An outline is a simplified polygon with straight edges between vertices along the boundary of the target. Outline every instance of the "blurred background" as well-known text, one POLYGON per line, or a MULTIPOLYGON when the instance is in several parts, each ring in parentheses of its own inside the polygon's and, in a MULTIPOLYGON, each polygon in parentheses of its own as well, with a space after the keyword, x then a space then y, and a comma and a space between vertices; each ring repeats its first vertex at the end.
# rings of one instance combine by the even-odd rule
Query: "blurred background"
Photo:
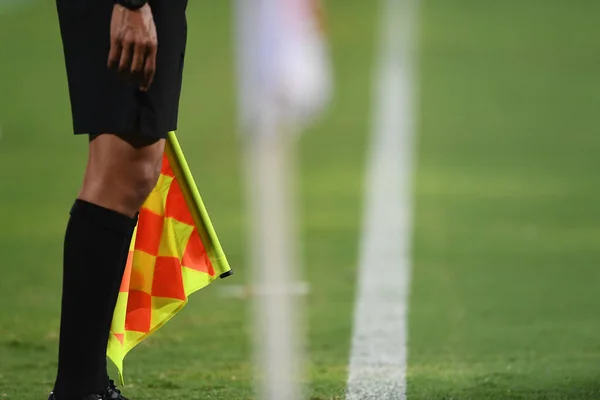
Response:
MULTIPOLYGON (((600 104, 600 2, 553 0, 456 1, 422 0, 418 17, 417 122, 411 295, 409 321, 408 399, 600 399, 600 184, 600 137, 598 127, 600 104)), ((69 210, 81 182, 87 154, 87 139, 72 137, 66 77, 54 1, 0 1, 0 399, 31 400, 46 397, 54 380, 58 334, 63 236, 69 210)), ((326 35, 330 45, 335 94, 323 117, 309 127, 300 140, 300 226, 305 279, 311 284, 306 306, 308 371, 306 382, 311 400, 343 399, 348 372, 367 149, 371 132, 372 91, 380 19, 377 0, 324 0, 326 35)), ((191 0, 188 13, 189 37, 178 136, 225 251, 236 273, 232 283, 241 285, 250 280, 245 240, 247 221, 238 121, 233 3, 229 1, 191 0)), ((247 312, 248 298, 224 297, 220 282, 196 294, 181 314, 129 355, 126 361, 128 397, 150 399, 253 399, 251 324, 247 312)))

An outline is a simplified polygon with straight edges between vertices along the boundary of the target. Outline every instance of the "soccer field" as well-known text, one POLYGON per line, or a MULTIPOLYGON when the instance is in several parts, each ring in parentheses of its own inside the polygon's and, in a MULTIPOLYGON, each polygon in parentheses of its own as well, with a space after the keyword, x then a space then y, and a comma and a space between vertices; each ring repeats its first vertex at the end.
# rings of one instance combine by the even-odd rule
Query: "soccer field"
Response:
MULTIPOLYGON (((600 3, 581 0, 506 0, 502 1, 434 0, 420 2, 419 33, 417 138, 408 332, 408 400, 600 399, 600 211, 598 111, 600 107, 600 3)), ((0 400, 42 400, 53 385, 58 337, 62 241, 69 208, 78 191, 87 154, 85 138, 71 137, 68 97, 54 3, 38 1, 0 14, 0 249, 2 274, 0 280, 0 400)), ((253 399, 253 367, 248 308, 252 299, 225 297, 222 288, 248 281, 243 173, 237 132, 231 4, 227 1, 191 1, 189 12, 189 45, 178 135, 235 275, 195 294, 184 311, 126 357, 126 395, 134 400, 253 399)), ((348 375, 357 271, 361 237, 366 154, 370 138, 373 76, 377 54, 378 8, 374 0, 329 0, 325 1, 335 72, 336 98, 325 116, 301 139, 302 232, 306 278, 311 289, 307 299, 308 364, 307 384, 311 400, 344 399, 348 375)))

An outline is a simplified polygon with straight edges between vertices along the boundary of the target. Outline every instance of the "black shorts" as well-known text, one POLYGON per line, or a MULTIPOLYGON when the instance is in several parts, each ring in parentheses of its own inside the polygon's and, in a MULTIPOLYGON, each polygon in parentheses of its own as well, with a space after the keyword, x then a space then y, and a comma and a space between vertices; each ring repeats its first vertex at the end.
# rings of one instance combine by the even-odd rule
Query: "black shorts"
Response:
POLYGON ((137 85, 118 76, 116 71, 106 68, 110 46, 110 24, 114 1, 110 0, 56 0, 65 57, 74 130, 74 134, 89 134, 112 133, 122 135, 141 135, 164 138, 169 131, 176 130, 187 34, 186 13, 187 0, 149 0, 157 29, 158 45, 156 73, 153 83, 147 92, 141 92, 137 85))

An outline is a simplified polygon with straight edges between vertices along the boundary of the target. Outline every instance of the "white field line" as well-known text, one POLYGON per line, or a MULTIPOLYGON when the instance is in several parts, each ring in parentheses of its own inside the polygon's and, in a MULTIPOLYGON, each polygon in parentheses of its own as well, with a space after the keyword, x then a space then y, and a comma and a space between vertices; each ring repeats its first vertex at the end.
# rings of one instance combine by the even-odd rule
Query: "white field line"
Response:
POLYGON ((393 400, 406 399, 407 342, 407 321, 410 278, 410 255, 412 212, 411 196, 412 190, 414 118, 415 113, 414 64, 415 25, 417 18, 417 0, 382 0, 380 50, 374 85, 374 96, 372 138, 365 191, 365 210, 359 267, 351 354, 346 400, 393 400))

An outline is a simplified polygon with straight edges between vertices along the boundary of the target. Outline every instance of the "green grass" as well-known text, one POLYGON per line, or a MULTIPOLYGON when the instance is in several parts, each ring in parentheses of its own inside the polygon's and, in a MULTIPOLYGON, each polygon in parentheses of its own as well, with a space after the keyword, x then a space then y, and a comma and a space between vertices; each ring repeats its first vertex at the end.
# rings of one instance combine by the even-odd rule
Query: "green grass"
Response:
MULTIPOLYGON (((0 141, 0 250, 3 272, 0 281, 0 300, 4 306, 0 318, 0 399, 30 400, 43 398, 51 388, 55 375, 59 313, 62 239, 70 205, 77 194, 87 154, 85 139, 70 136, 69 104, 59 34, 53 2, 37 2, 37 8, 25 7, 15 14, 0 16, 0 36, 17 40, 0 42, 1 66, 0 125, 4 131, 0 141)), ((188 54, 181 108, 179 137, 211 217, 236 275, 194 295, 186 309, 152 338, 134 350, 126 360, 127 394, 134 399, 252 399, 253 392, 248 300, 222 298, 218 287, 228 284, 242 284, 246 281, 245 213, 239 139, 236 130, 236 107, 231 2, 190 1, 188 54)), ((371 59, 375 16, 373 4, 365 3, 346 4, 340 1, 331 3, 329 29, 333 41, 339 96, 325 117, 302 140, 303 233, 307 269, 305 274, 311 282, 308 322, 310 360, 307 382, 312 399, 338 399, 344 393, 351 324, 355 264, 359 230, 364 144, 368 128, 371 59)))
MULTIPOLYGON (((422 2, 421 29, 418 158, 415 193, 414 264, 410 313, 409 398, 429 400, 560 399, 600 399, 600 297, 597 292, 600 275, 600 197, 597 116, 600 105, 600 28, 597 22, 600 2, 551 0, 457 1, 433 0, 422 2)), ((71 136, 67 88, 53 2, 39 2, 10 14, 0 14, 0 82, 0 266, 0 400, 31 400, 45 398, 55 375, 59 312, 62 238, 69 208, 81 181, 86 155, 86 140, 71 136)), ((221 298, 219 286, 246 282, 245 216, 239 142, 236 130, 234 63, 230 2, 192 0, 190 5, 189 50, 181 108, 179 135, 199 187, 236 275, 194 295, 187 309, 126 358, 127 393, 134 399, 253 399, 249 300, 221 298)), ((327 115, 301 139, 302 229, 307 278, 311 284, 308 305, 309 399, 343 399, 351 334, 355 274, 361 217, 364 158, 370 124, 371 83, 376 27, 376 2, 361 0, 327 0, 327 7, 336 78, 336 98, 327 115)))
POLYGON ((426 1, 422 14, 420 159, 416 191, 415 259, 410 326, 409 398, 414 399, 600 399, 600 330, 598 284, 600 280, 600 218, 599 159, 596 152, 600 147, 596 118, 600 104, 597 37, 600 31, 592 16, 600 10, 599 3, 554 1, 450 2, 426 1))

